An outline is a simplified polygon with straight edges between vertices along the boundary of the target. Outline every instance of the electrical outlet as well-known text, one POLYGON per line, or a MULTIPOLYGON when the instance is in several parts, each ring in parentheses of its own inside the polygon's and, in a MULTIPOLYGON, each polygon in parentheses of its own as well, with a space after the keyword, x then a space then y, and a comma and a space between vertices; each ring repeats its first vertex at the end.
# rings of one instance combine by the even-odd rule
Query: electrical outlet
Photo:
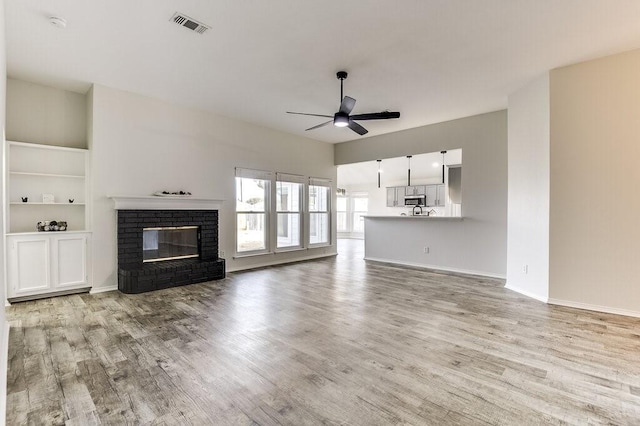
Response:
POLYGON ((524 274, 528 274, 528 266, 529 265, 525 264, 523 266, 523 272, 524 274))
POLYGON ((219 252, 219 257, 223 257, 225 256, 225 252, 221 250, 219 252))
POLYGON ((424 247, 423 249, 423 253, 428 254, 430 253, 430 248, 428 247, 424 247))

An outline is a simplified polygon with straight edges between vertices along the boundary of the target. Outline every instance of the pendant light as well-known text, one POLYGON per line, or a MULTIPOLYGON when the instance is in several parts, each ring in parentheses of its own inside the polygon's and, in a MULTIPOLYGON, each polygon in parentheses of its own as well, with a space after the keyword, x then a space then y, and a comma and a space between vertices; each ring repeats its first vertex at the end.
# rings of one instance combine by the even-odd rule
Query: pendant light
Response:
POLYGON ((442 158, 442 184, 446 183, 445 182, 445 155, 447 152, 448 151, 444 150, 442 152, 441 150, 442 158))
POLYGON ((407 186, 411 186, 411 161, 412 155, 407 155, 408 163, 408 171, 407 178, 408 178, 407 182, 407 186))
POLYGON ((378 164, 378 170, 377 174, 378 184, 378 188, 382 187, 381 186, 381 159, 377 159, 379 160, 376 160, 378 164))

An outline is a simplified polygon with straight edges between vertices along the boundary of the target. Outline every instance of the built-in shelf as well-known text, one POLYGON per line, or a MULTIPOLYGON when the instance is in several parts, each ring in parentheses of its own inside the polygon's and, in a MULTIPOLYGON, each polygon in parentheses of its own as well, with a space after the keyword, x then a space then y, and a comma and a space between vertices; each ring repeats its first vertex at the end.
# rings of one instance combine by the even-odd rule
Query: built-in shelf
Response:
POLYGON ((52 203, 32 202, 10 202, 11 205, 25 205, 29 206, 38 205, 49 206, 56 205, 77 206, 83 206, 86 204, 84 203, 52 203))
POLYGON ((12 171, 9 175, 22 176, 47 177, 52 178, 66 178, 79 179, 83 179, 86 177, 83 175, 79 175, 57 174, 44 173, 28 172, 22 172, 12 171))
POLYGON ((88 151, 84 149, 8 141, 5 146, 4 165, 5 190, 3 202, 5 215, 6 295, 8 301, 19 301, 89 290, 91 286, 91 232, 86 230, 89 225, 88 215, 91 198, 87 186, 89 178, 88 151), (63 221, 67 223, 66 231, 37 231, 37 224, 42 221, 63 221), (42 202, 45 200, 57 200, 57 202, 42 202), (68 199, 76 200, 69 204, 68 199))
POLYGON ((6 233, 32 232, 39 221, 54 220, 67 222, 70 230, 79 230, 87 228, 89 211, 88 180, 88 151, 84 149, 9 141, 6 144, 5 166, 6 190, 4 203, 5 209, 6 233), (46 196, 51 196, 55 203, 43 202, 46 196), (21 202, 23 198, 28 198, 28 202, 21 202), (74 203, 69 203, 68 199, 74 199, 74 203))
POLYGON ((7 233, 6 236, 19 236, 40 235, 55 235, 78 234, 91 234, 91 231, 85 230, 68 230, 64 231, 35 231, 17 232, 7 233))

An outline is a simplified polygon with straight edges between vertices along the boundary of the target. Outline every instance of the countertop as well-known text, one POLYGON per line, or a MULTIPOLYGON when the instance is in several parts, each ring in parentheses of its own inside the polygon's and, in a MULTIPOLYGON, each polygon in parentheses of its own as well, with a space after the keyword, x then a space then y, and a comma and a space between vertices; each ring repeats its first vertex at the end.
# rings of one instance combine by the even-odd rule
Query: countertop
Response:
POLYGON ((457 221, 461 221, 465 218, 463 217, 439 216, 417 215, 408 215, 404 216, 400 215, 364 215, 365 218, 378 219, 391 219, 414 220, 440 220, 457 221))

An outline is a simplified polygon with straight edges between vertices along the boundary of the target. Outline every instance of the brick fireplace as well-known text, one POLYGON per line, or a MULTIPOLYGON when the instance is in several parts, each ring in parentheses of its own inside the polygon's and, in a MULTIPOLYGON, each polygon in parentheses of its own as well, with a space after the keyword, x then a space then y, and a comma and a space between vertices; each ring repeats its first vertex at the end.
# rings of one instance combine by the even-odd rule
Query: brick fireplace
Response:
POLYGON ((117 218, 118 258, 118 289, 124 293, 139 293, 225 278, 225 260, 218 256, 218 210, 184 209, 175 209, 176 205, 164 200, 150 209, 125 208, 120 210, 116 199, 117 218), (148 228, 166 228, 197 227, 199 257, 194 258, 178 259, 147 263, 143 261, 143 229, 148 228))

